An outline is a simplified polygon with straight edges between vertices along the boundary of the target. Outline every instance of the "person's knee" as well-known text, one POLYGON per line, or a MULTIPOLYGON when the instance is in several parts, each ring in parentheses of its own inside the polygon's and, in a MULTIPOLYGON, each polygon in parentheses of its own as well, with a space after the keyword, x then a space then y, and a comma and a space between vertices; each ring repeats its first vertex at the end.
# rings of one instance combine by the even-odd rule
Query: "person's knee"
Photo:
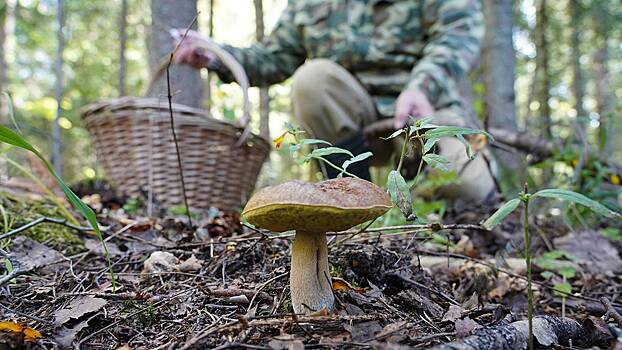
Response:
POLYGON ((292 83, 292 100, 297 101, 303 99, 311 99, 323 93, 330 85, 334 70, 337 64, 327 59, 313 59, 298 68, 293 76, 292 83))

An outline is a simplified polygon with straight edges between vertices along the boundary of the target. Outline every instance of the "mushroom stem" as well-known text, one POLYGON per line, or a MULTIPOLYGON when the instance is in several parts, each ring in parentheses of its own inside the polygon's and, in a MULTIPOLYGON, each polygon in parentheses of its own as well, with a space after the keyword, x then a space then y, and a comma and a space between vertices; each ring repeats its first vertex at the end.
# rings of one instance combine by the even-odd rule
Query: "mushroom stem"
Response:
POLYGON ((326 234, 297 231, 292 248, 292 258, 290 276, 290 284, 292 304, 295 313, 310 314, 323 309, 332 310, 334 302, 334 298, 328 269, 327 248, 326 234))

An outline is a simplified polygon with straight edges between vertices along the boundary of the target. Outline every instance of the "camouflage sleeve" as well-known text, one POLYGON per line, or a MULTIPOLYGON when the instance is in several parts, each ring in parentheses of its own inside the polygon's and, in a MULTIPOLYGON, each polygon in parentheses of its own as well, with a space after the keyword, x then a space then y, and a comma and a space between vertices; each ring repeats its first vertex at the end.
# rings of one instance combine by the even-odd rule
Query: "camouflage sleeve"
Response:
MULTIPOLYGON (((300 33, 293 20, 295 13, 294 0, 289 0, 288 4, 279 19, 273 31, 262 43, 258 43, 245 48, 239 48, 228 45, 222 46, 240 62, 245 69, 252 86, 265 86, 278 83, 290 77, 306 58, 306 53, 300 33)), ((229 82, 233 81, 233 76, 225 67, 221 67, 217 72, 222 81, 229 82)))
POLYGON ((428 40, 423 50, 423 57, 415 66, 411 73, 411 80, 406 88, 424 91, 435 108, 442 108, 459 101, 456 82, 467 73, 478 56, 480 48, 481 40, 484 34, 484 24, 479 0, 424 0, 423 17, 423 26, 428 40))

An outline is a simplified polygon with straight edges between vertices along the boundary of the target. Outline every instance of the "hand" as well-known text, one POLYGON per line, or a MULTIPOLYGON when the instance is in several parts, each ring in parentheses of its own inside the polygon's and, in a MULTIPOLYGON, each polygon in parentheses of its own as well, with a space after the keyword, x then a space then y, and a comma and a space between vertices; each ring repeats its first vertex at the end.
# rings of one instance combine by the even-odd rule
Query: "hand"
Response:
POLYGON ((416 118, 426 117, 430 116, 434 113, 434 109, 428 99, 428 98, 424 92, 417 90, 404 90, 398 97, 396 101, 394 120, 394 126, 396 130, 404 127, 408 121, 409 117, 412 116, 416 118))
POLYGON ((205 50, 204 45, 208 39, 196 31, 189 29, 185 37, 186 29, 175 29, 176 36, 180 39, 176 39, 175 45, 179 45, 173 57, 174 63, 179 64, 181 63, 189 65, 197 69, 205 68, 212 69, 216 69, 220 63, 218 58, 212 53, 205 50))

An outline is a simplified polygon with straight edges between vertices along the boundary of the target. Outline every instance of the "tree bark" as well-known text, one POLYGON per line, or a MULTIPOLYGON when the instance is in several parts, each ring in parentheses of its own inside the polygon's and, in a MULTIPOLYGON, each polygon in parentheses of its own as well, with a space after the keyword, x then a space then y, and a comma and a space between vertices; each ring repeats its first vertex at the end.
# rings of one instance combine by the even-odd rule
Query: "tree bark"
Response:
POLYGON ((581 55, 581 48, 580 50, 581 39, 582 17, 583 12, 580 5, 579 0, 569 0, 569 13, 571 21, 571 36, 570 44, 572 51, 572 64, 573 74, 572 89, 574 97, 575 107, 577 114, 579 125, 585 130, 587 126, 587 118, 583 103, 585 92, 585 83, 583 75, 583 72, 580 61, 581 55))
MULTIPOLYGON (((269 104, 270 100, 268 87, 260 87, 260 102, 259 106, 260 116, 260 135, 266 139, 270 140, 269 121, 269 104)), ((256 23, 256 38, 257 42, 262 42, 265 35, 263 5, 263 0, 254 0, 256 23)))
POLYGON ((536 58, 536 75, 538 86, 536 95, 539 106, 538 112, 540 121, 541 131, 543 137, 550 140, 552 137, 552 125, 550 115, 550 108, 548 103, 550 95, 550 81, 548 43, 548 39, 546 34, 548 25, 547 0, 538 0, 537 19, 535 34, 537 55, 536 58))
MULTIPOLYGON (((211 111, 212 99, 212 82, 214 73, 208 71, 206 84, 205 85, 205 90, 204 94, 205 98, 205 108, 209 111, 211 111)), ((209 9, 208 32, 208 36, 213 39, 214 33, 214 12, 215 0, 209 0, 209 9)))
MULTIPOLYGON (((518 129, 516 117, 515 96, 514 86, 516 59, 512 38, 514 22, 513 10, 514 0, 486 0, 483 2, 486 24, 486 32, 482 57, 484 70, 485 93, 484 97, 486 109, 487 127, 504 129, 514 131, 518 129)), ((523 163, 518 153, 496 150, 494 154, 500 163, 503 175, 512 175, 513 179, 512 183, 522 183, 522 175, 523 163)))
MULTIPOLYGON (((167 59, 175 43, 167 30, 174 28, 186 29, 197 15, 197 9, 196 0, 151 0, 152 23, 149 50, 150 66, 154 72, 163 61, 167 59)), ((170 71, 171 91, 174 102, 193 107, 201 107, 202 85, 199 71, 188 66, 172 66, 170 71)), ((156 81, 150 95, 161 98, 167 96, 166 77, 162 76, 156 81)), ((196 30, 197 26, 196 20, 191 28, 196 30)))
MULTIPOLYGON (((6 21, 8 9, 8 3, 4 2, 0 4, 0 90, 6 90, 7 84, 7 65, 5 51, 5 44, 7 35, 6 32, 6 21)), ((0 101, 0 112, 2 109, 2 105, 4 102, 0 101)))
POLYGON ((127 0, 121 0, 121 9, 119 19, 119 62, 119 71, 118 92, 119 96, 126 96, 126 57, 125 57, 127 42, 127 21, 128 5, 127 0))
POLYGON ((594 5, 592 16, 593 25, 597 43, 597 49, 593 58, 595 70, 594 74, 595 86, 595 97, 597 104, 596 108, 600 118, 600 124, 598 128, 599 148, 601 155, 605 155, 612 151, 616 132, 612 128, 616 126, 612 123, 613 117, 613 97, 611 92, 610 79, 610 74, 608 66, 609 60, 609 50, 608 46, 609 28, 608 24, 609 16, 606 7, 606 3, 598 3, 594 5))

